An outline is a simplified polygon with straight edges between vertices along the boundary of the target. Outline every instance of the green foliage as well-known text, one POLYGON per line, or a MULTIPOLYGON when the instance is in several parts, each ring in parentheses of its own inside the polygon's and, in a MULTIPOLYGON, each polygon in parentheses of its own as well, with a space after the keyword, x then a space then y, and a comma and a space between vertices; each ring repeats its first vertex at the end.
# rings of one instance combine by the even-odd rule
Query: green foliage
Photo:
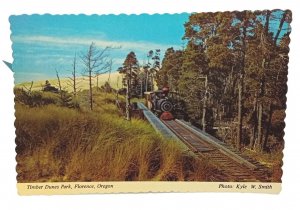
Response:
POLYGON ((15 102, 18 103, 26 105, 32 107, 37 107, 52 104, 72 108, 79 108, 79 103, 76 98, 73 97, 73 95, 65 91, 64 91, 60 94, 61 93, 57 93, 42 91, 31 91, 29 92, 19 88, 15 88, 14 90, 15 96, 15 102))
POLYGON ((123 80, 122 82, 124 87, 125 87, 129 86, 129 90, 132 96, 138 95, 137 90, 138 89, 137 87, 139 82, 138 79, 138 75, 140 72, 138 61, 134 52, 132 50, 126 57, 123 63, 123 66, 119 68, 119 73, 120 73, 124 75, 123 80))
POLYGON ((196 45, 192 42, 187 46, 187 50, 183 54, 183 60, 181 70, 181 76, 178 82, 178 89, 184 99, 187 103, 187 112, 190 119, 193 123, 200 124, 202 113, 203 105, 203 101, 205 93, 205 86, 203 78, 199 78, 204 76, 204 73, 206 69, 206 61, 204 53, 203 55, 203 50, 201 50, 201 46, 196 45))
POLYGON ((168 48, 170 49, 167 49, 163 60, 161 69, 157 72, 156 76, 156 80, 158 84, 158 88, 160 89, 166 86, 168 86, 173 90, 178 90, 178 81, 181 74, 181 70, 183 57, 183 52, 180 50, 176 50, 176 51, 172 48, 168 48))
POLYGON ((156 75, 160 68, 160 49, 156 49, 155 51, 151 50, 149 51, 147 56, 148 60, 147 64, 143 66, 140 66, 134 52, 130 52, 126 57, 123 63, 123 66, 118 69, 119 73, 124 74, 122 82, 124 87, 127 87, 129 83, 129 89, 131 97, 142 97, 145 91, 153 91, 155 86, 154 79, 158 76, 156 75))
POLYGON ((116 92, 116 90, 112 88, 110 84, 106 81, 104 85, 102 86, 101 87, 101 88, 104 92, 109 93, 116 92))
POLYGON ((226 127, 229 133, 219 135, 224 141, 231 142, 259 151, 270 151, 275 145, 282 144, 283 138, 284 118, 275 122, 272 118, 279 116, 279 112, 285 109, 288 54, 289 35, 290 31, 291 11, 274 10, 270 11, 266 10, 253 12, 249 11, 235 12, 199 13, 192 14, 185 25, 185 33, 183 38, 188 42, 184 50, 175 51, 172 47, 166 51, 162 64, 162 68, 157 77, 158 88, 167 85, 172 89, 179 92, 185 101, 189 120, 197 125, 201 125, 202 117, 205 116, 206 126, 219 128, 226 127), (206 89, 204 81, 205 76, 209 80, 206 89), (204 108, 204 99, 206 103, 204 108))

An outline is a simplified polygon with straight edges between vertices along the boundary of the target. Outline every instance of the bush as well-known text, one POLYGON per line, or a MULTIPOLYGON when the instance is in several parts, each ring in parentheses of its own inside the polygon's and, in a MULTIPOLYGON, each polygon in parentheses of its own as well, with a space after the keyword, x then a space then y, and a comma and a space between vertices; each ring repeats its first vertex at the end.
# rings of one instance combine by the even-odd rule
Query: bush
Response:
POLYGON ((62 93, 56 93, 45 91, 33 91, 31 92, 25 91, 22 89, 16 88, 14 89, 15 97, 15 102, 16 102, 33 107, 45 106, 46 105, 53 104, 61 106, 63 106, 71 108, 79 108, 79 102, 75 99, 73 98, 71 94, 66 92, 67 91, 62 91, 62 93))

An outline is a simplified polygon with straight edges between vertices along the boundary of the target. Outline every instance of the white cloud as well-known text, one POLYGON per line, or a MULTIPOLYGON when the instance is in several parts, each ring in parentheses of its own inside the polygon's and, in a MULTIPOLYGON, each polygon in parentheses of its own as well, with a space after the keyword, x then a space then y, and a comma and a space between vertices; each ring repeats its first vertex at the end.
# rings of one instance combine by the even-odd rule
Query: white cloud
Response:
POLYGON ((34 44, 35 43, 40 44, 55 45, 59 46, 72 45, 87 45, 87 46, 91 44, 91 42, 95 42, 96 46, 103 48, 107 47, 108 46, 117 47, 121 46, 123 50, 134 50, 144 52, 146 52, 152 49, 160 49, 163 51, 170 47, 179 48, 181 47, 172 45, 174 46, 164 44, 160 44, 151 42, 135 41, 137 42, 123 41, 113 41, 101 39, 83 38, 67 38, 47 36, 13 36, 12 38, 13 42, 20 43, 34 44))

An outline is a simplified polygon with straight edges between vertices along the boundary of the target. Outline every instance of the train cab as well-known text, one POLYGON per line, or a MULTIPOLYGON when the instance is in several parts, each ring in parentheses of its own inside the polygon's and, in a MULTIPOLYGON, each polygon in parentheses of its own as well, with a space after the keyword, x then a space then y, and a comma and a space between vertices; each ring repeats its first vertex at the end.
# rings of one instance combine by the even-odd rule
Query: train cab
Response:
POLYGON ((144 92, 145 102, 145 106, 150 110, 152 110, 153 106, 152 104, 152 100, 154 92, 152 91, 147 91, 149 92, 144 92))

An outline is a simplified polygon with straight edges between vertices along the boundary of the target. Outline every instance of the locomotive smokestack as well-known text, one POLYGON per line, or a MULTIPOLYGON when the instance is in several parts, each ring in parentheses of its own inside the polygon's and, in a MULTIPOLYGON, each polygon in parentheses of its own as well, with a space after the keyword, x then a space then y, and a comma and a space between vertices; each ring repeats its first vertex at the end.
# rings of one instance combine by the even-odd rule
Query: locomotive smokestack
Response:
POLYGON ((162 88, 162 92, 166 95, 168 95, 169 91, 169 87, 167 86, 166 86, 162 88))

